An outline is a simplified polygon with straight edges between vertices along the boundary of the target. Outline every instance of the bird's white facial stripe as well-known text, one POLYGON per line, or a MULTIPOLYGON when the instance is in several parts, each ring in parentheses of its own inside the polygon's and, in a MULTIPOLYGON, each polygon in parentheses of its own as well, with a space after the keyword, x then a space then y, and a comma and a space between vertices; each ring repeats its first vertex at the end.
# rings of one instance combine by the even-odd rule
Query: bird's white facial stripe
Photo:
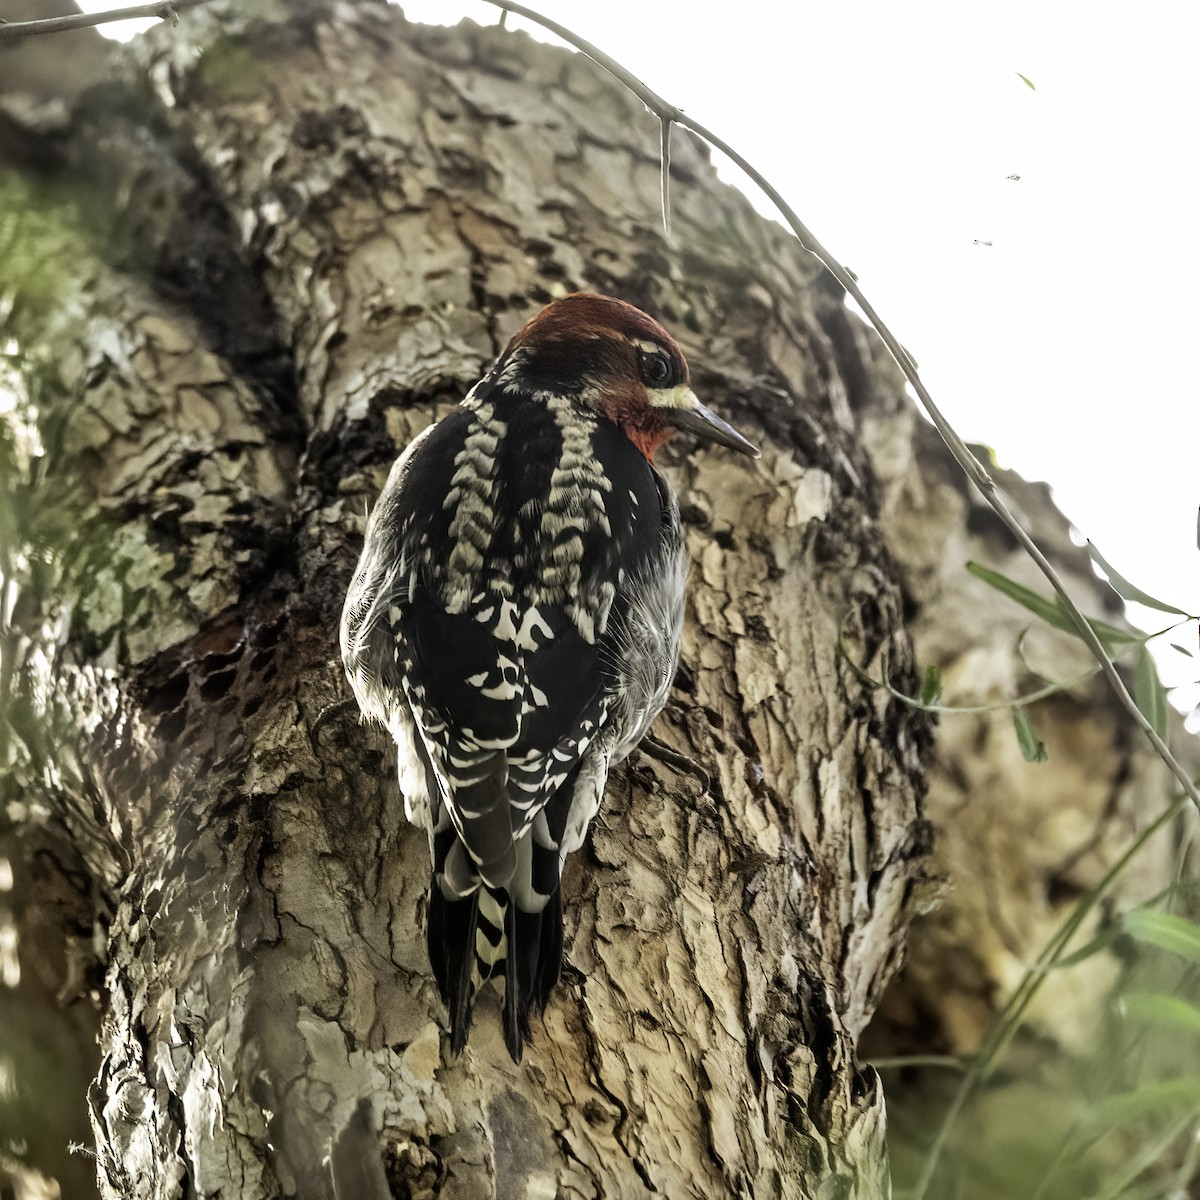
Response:
POLYGON ((652 407, 678 409, 694 409, 699 407, 699 401, 688 384, 681 384, 670 388, 647 388, 647 395, 649 403, 652 407))

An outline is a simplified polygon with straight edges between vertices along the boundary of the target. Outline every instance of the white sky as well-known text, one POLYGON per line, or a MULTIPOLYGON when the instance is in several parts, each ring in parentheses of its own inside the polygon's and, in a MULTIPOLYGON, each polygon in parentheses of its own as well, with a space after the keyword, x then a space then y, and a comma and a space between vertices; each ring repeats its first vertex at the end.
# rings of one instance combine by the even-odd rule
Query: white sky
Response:
MULTIPOLYGON (((660 93, 731 142, 783 192, 816 235, 858 275, 866 293, 919 363, 934 397, 964 437, 994 446, 1002 465, 1052 483, 1057 504, 1121 572, 1145 590, 1183 608, 1200 609, 1200 555, 1196 548, 1200 436, 1195 283, 1200 273, 1200 4, 1195 0, 1155 0, 1135 6, 1123 0, 851 0, 654 3, 649 0, 529 0, 532 6, 600 46, 660 93)), ((417 21, 492 20, 498 11, 478 0, 410 0, 401 6, 417 21)), ((1159 659, 1168 686, 1200 677, 1200 661, 1168 652, 1159 659)), ((1146 629, 1166 625, 1160 614, 1140 611, 1146 629)), ((1200 689, 1187 689, 1175 702, 1195 704, 1200 689)), ((85 10, 115 6, 105 0, 83 0, 85 10)), ((545 36, 516 17, 508 24, 545 36)))

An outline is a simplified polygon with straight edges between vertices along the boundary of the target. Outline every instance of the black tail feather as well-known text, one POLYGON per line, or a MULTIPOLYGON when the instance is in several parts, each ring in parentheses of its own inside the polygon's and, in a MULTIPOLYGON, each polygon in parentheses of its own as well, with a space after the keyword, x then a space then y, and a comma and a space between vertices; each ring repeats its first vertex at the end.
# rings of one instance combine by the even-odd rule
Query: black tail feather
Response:
POLYGON ((478 892, 462 900, 446 900, 436 880, 431 888, 427 934, 430 961, 441 995, 449 1010, 452 1053, 458 1055, 465 1045, 470 1026, 473 1000, 472 975, 475 962, 476 930, 478 919, 478 892))
POLYGON ((544 1009, 560 977, 563 954, 563 915, 560 889, 556 887, 549 899, 542 915, 542 946, 535 978, 535 988, 539 1009, 544 1009))
POLYGON ((520 919, 528 915, 519 913, 515 906, 510 902, 505 910, 505 930, 507 938, 507 957, 505 963, 505 990, 503 1016, 503 1028, 505 1044, 514 1062, 520 1064, 522 1057, 524 1039, 529 1032, 527 992, 522 988, 519 956, 523 948, 522 938, 524 922, 520 919))
POLYGON ((533 974, 533 992, 539 1010, 543 1010, 560 976, 563 950, 563 917, 560 884, 558 850, 541 847, 534 844, 531 868, 534 890, 548 897, 540 918, 538 955, 533 974))
POLYGON ((508 941, 505 965, 504 1034, 506 1045, 514 1062, 520 1063, 525 1039, 530 1035, 530 1015, 543 1010, 559 976, 562 956, 563 928, 560 890, 556 888, 540 913, 525 913, 510 901, 505 911, 505 929, 508 941))

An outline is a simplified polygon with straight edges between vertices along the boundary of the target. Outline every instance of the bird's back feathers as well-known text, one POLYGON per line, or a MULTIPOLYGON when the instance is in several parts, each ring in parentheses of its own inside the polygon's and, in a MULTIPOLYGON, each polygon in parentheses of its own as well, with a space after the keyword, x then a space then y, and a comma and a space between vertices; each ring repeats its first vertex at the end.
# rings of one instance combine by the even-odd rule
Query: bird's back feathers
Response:
POLYGON ((494 381, 481 386, 463 408, 444 420, 394 469, 374 514, 343 620, 343 656, 361 707, 396 732, 403 777, 427 795, 405 798, 410 812, 424 813, 430 830, 434 872, 428 920, 429 958, 450 1013, 453 1049, 465 1042, 475 990, 491 974, 505 978, 505 1043, 518 1059, 533 1011, 542 1008, 558 976, 563 937, 559 880, 564 854, 578 847, 598 805, 613 753, 625 754, 664 703, 677 655, 682 611, 683 557, 675 500, 657 471, 614 425, 555 395, 531 395, 494 381))

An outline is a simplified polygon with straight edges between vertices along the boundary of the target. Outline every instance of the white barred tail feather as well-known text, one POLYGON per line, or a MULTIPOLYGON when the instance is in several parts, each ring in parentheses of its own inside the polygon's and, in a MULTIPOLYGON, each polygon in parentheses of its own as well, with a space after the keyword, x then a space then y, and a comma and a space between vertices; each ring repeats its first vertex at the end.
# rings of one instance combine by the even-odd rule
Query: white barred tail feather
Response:
POLYGON ((520 1063, 532 1016, 544 1009, 560 973, 563 938, 563 919, 560 893, 557 888, 540 913, 523 913, 503 890, 482 888, 464 900, 448 900, 436 886, 431 889, 427 936, 431 967, 450 1016, 452 1052, 458 1055, 467 1041, 475 995, 479 987, 491 977, 504 979, 503 1036, 512 1059, 520 1063), (494 961, 487 961, 479 946, 481 939, 500 954, 494 961), (488 902, 495 908, 500 925, 481 915, 480 909, 488 902))
POLYGON ((466 1043, 476 992, 489 978, 504 980, 504 1040, 512 1058, 519 1063, 530 1027, 530 1018, 543 1009, 560 974, 563 937, 563 921, 560 885, 561 851, 538 843, 530 834, 520 840, 518 859, 510 879, 511 887, 492 887, 477 876, 463 896, 453 886, 454 869, 446 870, 449 859, 460 854, 464 846, 452 824, 447 824, 432 839, 434 877, 430 888, 427 939, 430 961, 439 990, 450 1016, 452 1051, 457 1055, 466 1043))

